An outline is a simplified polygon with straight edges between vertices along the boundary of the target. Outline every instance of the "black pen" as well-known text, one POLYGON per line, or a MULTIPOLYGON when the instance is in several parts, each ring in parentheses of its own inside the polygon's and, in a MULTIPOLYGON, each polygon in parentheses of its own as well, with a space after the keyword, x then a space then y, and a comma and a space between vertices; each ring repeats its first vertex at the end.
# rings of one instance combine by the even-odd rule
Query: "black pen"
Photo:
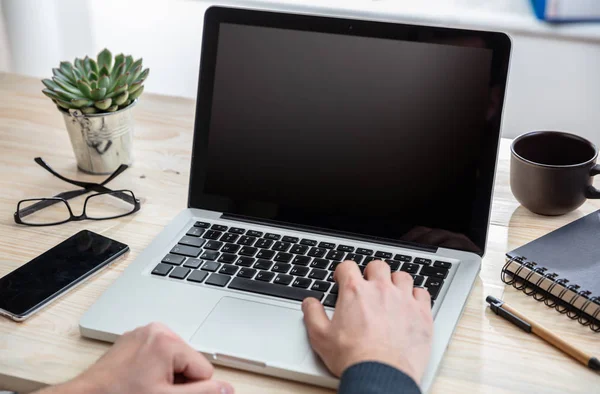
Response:
POLYGON ((600 360, 590 355, 570 344, 552 332, 541 325, 527 318, 522 314, 502 301, 492 296, 487 296, 486 302, 490 304, 490 308, 493 312, 514 324, 525 331, 536 335, 557 348, 575 359, 591 369, 596 371, 600 371, 600 360))

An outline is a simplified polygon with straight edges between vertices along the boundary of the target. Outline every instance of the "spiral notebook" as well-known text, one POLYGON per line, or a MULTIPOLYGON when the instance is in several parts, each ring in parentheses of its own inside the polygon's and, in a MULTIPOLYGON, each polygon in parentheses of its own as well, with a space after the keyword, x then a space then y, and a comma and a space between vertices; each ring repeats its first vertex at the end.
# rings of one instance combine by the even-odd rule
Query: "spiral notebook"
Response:
POLYGON ((529 295, 584 325, 589 326, 594 332, 600 332, 600 209, 508 253, 506 263, 502 270, 502 280, 529 295))

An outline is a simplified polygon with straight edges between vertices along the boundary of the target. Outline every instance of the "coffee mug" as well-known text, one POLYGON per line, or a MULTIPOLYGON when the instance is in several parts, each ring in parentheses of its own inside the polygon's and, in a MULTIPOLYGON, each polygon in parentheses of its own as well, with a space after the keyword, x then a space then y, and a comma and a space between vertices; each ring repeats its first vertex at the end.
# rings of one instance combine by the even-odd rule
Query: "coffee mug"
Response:
POLYGON ((511 146, 510 182, 512 193, 521 204, 532 212, 543 215, 561 215, 576 209, 584 203, 588 198, 595 199, 600 198, 600 191, 592 186, 593 176, 600 173, 600 165, 596 164, 598 151, 594 144, 579 136, 563 132, 553 131, 535 131, 521 135, 514 140, 511 146))

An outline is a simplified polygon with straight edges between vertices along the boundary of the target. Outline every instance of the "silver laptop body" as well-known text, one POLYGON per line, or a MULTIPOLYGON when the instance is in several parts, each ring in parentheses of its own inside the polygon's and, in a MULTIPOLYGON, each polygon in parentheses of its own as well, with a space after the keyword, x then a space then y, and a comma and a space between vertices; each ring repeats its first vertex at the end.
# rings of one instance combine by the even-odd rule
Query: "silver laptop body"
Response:
MULTIPOLYGON (((327 306, 335 302, 331 265, 346 258, 361 260, 361 265, 376 255, 389 262, 393 269, 409 271, 435 293, 433 351, 421 388, 428 391, 478 273, 485 247, 510 46, 507 36, 497 33, 468 31, 328 17, 213 7, 206 12, 188 205, 127 268, 123 274, 80 319, 81 335, 113 343, 124 332, 154 321, 163 322, 214 363, 250 371, 332 388, 339 384, 309 347, 299 302, 305 295, 317 296, 327 306), (337 160, 357 147, 353 139, 382 139, 376 134, 397 120, 399 125, 386 141, 400 155, 427 158, 442 157, 447 166, 435 180, 436 169, 414 170, 423 163, 395 168, 398 178, 381 178, 398 204, 391 205, 390 199, 371 200, 368 187, 378 190, 367 178, 376 178, 394 164, 372 169, 370 176, 354 167, 353 174, 328 173, 330 154, 337 160), (401 91, 397 110, 379 113, 385 105, 378 97, 401 91), (298 155, 301 149, 309 156, 303 168, 311 168, 310 176, 301 177, 295 160, 285 160, 298 155), (427 119, 441 117, 446 135, 428 139, 427 134, 439 132, 427 119), (331 141, 343 140, 328 154, 305 144, 309 140, 326 148, 331 141), (372 82, 382 91, 355 91, 372 83, 361 79, 366 74, 383 80, 372 82), (412 92, 390 88, 397 78, 414 84, 412 92), (358 126, 362 110, 374 124, 363 132, 358 126), (458 182, 429 190, 431 182, 441 182, 461 174, 458 182), (399 118, 379 120, 389 117, 406 106, 413 106, 399 118), (353 179, 350 186, 338 195, 341 179, 353 179), (440 99, 446 107, 456 105, 449 114, 434 106, 440 99), (263 148, 268 143, 274 160, 282 166, 273 166, 263 148), (340 202, 315 198, 321 189, 324 196, 336 195, 340 202), (423 90, 440 88, 435 97, 429 99, 423 90), (415 68, 429 55, 438 60, 415 68), (305 71, 313 66, 329 77, 305 71), (327 126, 312 137, 307 136, 322 124, 327 126), (302 189, 315 181, 318 191, 302 189), (278 138, 293 138, 284 148, 278 138), (362 65, 342 67, 354 59, 362 65), (338 93, 358 79, 353 89, 338 93), (345 195, 353 195, 357 200, 342 201, 345 195), (292 180, 277 181, 288 172, 292 180), (441 190, 446 196, 427 197, 441 190), (422 205, 411 196, 427 199, 422 205), (422 212, 428 218, 415 222, 422 212), (339 119, 344 112, 353 119, 339 119), (397 52, 402 59, 387 56, 397 52), (391 73, 389 63, 397 62, 391 73), (316 114, 304 121, 306 113, 316 114), (271 171, 268 176, 253 175, 271 171)), ((353 154, 366 165, 389 153, 383 144, 361 151, 367 158, 353 154)), ((335 308, 326 306, 331 317, 335 308)))

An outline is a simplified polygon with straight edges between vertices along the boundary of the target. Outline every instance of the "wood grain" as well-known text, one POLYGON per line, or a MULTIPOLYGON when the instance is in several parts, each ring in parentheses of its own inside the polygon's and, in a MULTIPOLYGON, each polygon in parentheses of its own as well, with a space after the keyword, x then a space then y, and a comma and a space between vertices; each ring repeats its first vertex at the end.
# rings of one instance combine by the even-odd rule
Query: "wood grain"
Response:
MULTIPOLYGON (((111 187, 132 189, 142 201, 142 210, 134 215, 117 220, 66 224, 49 228, 34 228, 15 225, 12 216, 19 199, 49 196, 69 189, 68 185, 50 175, 33 162, 33 157, 40 156, 60 173, 76 179, 96 181, 100 178, 78 172, 62 117, 47 98, 41 94, 41 82, 27 77, 0 73, 0 227, 0 275, 6 274, 84 227, 129 244, 132 250, 129 256, 23 323, 0 319, 0 388, 26 391, 72 378, 91 364, 107 350, 108 344, 80 338, 77 321, 99 295, 117 278, 128 264, 186 204, 195 105, 193 100, 145 94, 135 110, 136 126, 133 166, 111 183, 111 187)), ((598 376, 558 350, 498 317, 486 308, 485 297, 490 294, 505 300, 528 316, 546 326, 571 343, 597 356, 600 352, 600 336, 503 284, 500 279, 500 271, 504 263, 504 253, 599 208, 599 202, 590 201, 573 213, 553 218, 537 216, 519 206, 510 193, 508 178, 509 140, 502 140, 487 249, 481 271, 438 373, 431 393, 572 393, 589 392, 589 387, 598 387, 598 376)), ((216 377, 232 382, 238 393, 329 393, 329 390, 220 367, 216 369, 216 377)), ((72 205, 80 210, 83 201, 75 200, 72 205)))

